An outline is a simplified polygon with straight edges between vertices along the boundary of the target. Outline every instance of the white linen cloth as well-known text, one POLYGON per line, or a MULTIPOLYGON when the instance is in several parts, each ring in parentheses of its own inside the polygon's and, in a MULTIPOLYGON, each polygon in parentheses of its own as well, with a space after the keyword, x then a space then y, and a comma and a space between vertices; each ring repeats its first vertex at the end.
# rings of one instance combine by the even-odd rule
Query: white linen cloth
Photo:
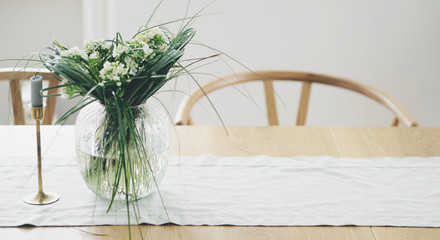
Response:
MULTIPOLYGON (((328 225, 440 227, 440 157, 422 158, 418 157, 400 158, 336 158, 327 156, 282 158, 265 156, 247 157, 223 157, 205 155, 196 157, 172 156, 166 174, 159 188, 167 211, 168 218, 157 192, 138 202, 140 213, 139 223, 157 224, 172 223, 184 225, 248 225, 293 226, 328 225)), ((0 226, 16 226, 28 224, 39 226, 127 224, 125 202, 119 202, 108 214, 106 211, 109 201, 96 197, 85 185, 77 167, 74 146, 74 131, 72 127, 52 128, 42 128, 43 146, 43 178, 44 190, 58 193, 62 198, 52 205, 36 206, 25 204, 21 199, 27 194, 38 189, 34 137, 35 132, 29 127, 0 127, 0 226)), ((136 222, 132 211, 131 224, 136 222)))

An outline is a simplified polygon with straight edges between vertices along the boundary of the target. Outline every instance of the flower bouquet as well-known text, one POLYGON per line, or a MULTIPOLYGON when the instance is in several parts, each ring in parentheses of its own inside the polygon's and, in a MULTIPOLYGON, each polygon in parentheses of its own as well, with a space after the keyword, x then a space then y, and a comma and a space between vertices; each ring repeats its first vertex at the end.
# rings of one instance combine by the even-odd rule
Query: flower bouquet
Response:
POLYGON ((118 32, 113 40, 85 41, 83 49, 76 47, 69 48, 56 41, 49 47, 40 53, 40 62, 63 81, 57 88, 61 88, 61 97, 68 98, 83 96, 76 106, 67 111, 56 123, 62 122, 80 110, 76 123, 76 143, 78 160, 81 172, 89 188, 98 195, 111 200, 108 209, 112 206, 114 200, 125 200, 129 216, 129 201, 141 198, 150 193, 160 180, 165 170, 169 152, 168 130, 169 120, 167 113, 160 104, 150 103, 150 98, 167 82, 187 72, 186 68, 179 61, 184 53, 184 49, 196 33, 192 28, 184 28, 174 35, 163 26, 149 27, 145 25, 130 39, 124 40, 118 32))

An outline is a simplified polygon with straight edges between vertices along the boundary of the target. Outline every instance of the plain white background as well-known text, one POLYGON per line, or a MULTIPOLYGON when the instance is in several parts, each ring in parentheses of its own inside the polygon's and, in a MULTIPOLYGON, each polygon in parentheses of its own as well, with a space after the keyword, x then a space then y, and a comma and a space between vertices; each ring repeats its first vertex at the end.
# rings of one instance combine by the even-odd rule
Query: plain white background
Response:
MULTIPOLYGON (((249 1, 222 0, 213 3, 202 13, 207 15, 197 19, 192 26, 197 30, 196 40, 223 51, 253 70, 267 69, 308 71, 328 74, 352 79, 375 87, 394 97, 414 116, 421 126, 438 126, 440 122, 440 112, 437 106, 440 101, 440 14, 440 2, 435 0, 413 1, 409 0, 363 1, 336 0, 324 1, 315 0, 303 1, 295 0, 249 1)), ((109 0, 90 1, 68 0, 64 1, 48 0, 39 1, 20 0, 0 2, 0 11, 2 37, 0 41, 0 59, 18 57, 34 52, 48 45, 53 37, 69 46, 81 46, 84 38, 112 38, 118 30, 128 39, 147 19, 158 1, 127 0, 123 1, 109 0)), ((355 94, 327 87, 313 86, 307 125, 334 125, 389 126, 393 117, 381 106, 355 94)), ((266 125, 263 89, 260 84, 252 84, 245 89, 220 92, 213 95, 212 100, 227 125, 266 125)), ((299 95, 299 84, 276 84, 281 125, 294 125, 299 95)), ((185 15, 187 1, 166 0, 153 19, 153 23, 175 20, 185 15)), ((201 107, 195 107, 194 118, 196 124, 220 124, 208 103, 204 102, 201 107)), ((168 107, 173 115, 183 95, 178 92, 172 96, 168 93, 161 93, 157 95, 168 107)), ((218 75, 230 74, 228 66, 222 62, 215 62, 197 71, 218 75)), ((188 92, 197 86, 192 79, 182 78, 176 84, 172 83, 167 88, 188 92)), ((212 53, 198 46, 188 46, 184 58, 202 57, 212 53)), ((189 7, 189 15, 193 15, 211 1, 192 0, 189 7)), ((7 109, 7 87, 5 83, 0 83, 1 92, 0 109, 7 109)), ((64 112, 72 103, 61 99, 57 108, 57 114, 64 112)), ((228 64, 237 72, 246 70, 230 59, 225 58, 228 64)), ((201 84, 211 78, 207 74, 196 77, 201 84)), ((0 124, 7 124, 7 115, 0 114, 0 124)), ((1 62, 2 67, 12 65, 1 62)), ((178 25, 169 27, 175 29, 178 25)))

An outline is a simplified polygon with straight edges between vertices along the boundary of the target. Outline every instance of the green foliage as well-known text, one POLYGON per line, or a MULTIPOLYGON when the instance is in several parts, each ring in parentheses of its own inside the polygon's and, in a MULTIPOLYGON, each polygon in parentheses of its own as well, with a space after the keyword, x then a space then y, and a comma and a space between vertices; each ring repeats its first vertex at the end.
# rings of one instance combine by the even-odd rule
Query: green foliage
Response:
MULTIPOLYGON (((191 28, 182 30, 173 37, 168 35, 158 27, 152 28, 144 27, 130 40, 124 41, 119 32, 113 40, 99 41, 86 41, 83 49, 65 47, 55 40, 48 49, 49 51, 39 55, 45 67, 50 70, 62 79, 61 90, 61 97, 70 98, 77 94, 95 99, 105 106, 115 107, 115 101, 121 101, 130 107, 142 104, 153 95, 167 82, 183 73, 183 67, 178 63, 183 54, 184 47, 190 42, 196 32, 191 28)), ((74 112, 68 111, 67 116, 74 112)), ((60 121, 67 119, 63 117, 60 121)))

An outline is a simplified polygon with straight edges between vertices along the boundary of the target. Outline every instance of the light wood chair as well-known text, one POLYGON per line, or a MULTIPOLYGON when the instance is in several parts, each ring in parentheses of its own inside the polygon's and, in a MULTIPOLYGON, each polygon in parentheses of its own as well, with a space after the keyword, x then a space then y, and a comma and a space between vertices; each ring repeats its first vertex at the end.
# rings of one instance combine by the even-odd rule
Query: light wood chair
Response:
POLYGON ((380 103, 392 112, 395 117, 391 126, 399 126, 399 124, 409 127, 418 126, 417 122, 410 115, 398 102, 379 90, 364 84, 350 80, 332 76, 320 74, 304 72, 284 71, 256 71, 254 72, 247 72, 239 73, 215 79, 201 86, 184 99, 180 105, 177 113, 175 121, 177 125, 192 125, 191 110, 193 105, 207 94, 221 88, 227 87, 236 84, 254 81, 263 81, 264 85, 269 125, 278 125, 278 120, 273 83, 274 80, 287 81, 295 81, 302 82, 302 88, 298 112, 297 116, 296 125, 305 125, 311 88, 314 83, 329 85, 342 88, 356 92, 380 103))
MULTIPOLYGON (((34 75, 38 73, 43 76, 43 81, 49 81, 49 87, 57 86, 60 82, 57 80, 53 80, 57 78, 57 77, 48 71, 44 69, 29 68, 23 69, 0 68, 0 81, 4 80, 9 81, 10 91, 10 96, 13 113, 13 120, 14 125, 22 125, 26 124, 21 91, 21 80, 29 80, 34 75)), ((44 117, 42 123, 44 125, 51 125, 54 117, 57 97, 50 97, 46 99, 46 104, 44 112, 44 117)), ((57 91, 57 89, 50 89, 47 94, 55 94, 57 91)))

